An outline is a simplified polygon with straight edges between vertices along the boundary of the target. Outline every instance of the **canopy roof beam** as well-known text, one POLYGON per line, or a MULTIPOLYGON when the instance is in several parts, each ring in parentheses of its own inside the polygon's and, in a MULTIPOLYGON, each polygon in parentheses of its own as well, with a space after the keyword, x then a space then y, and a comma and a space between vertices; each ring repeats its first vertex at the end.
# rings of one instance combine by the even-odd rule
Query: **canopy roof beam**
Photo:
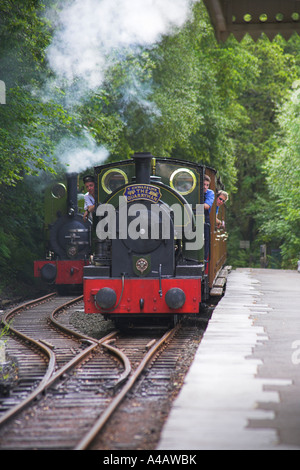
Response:
POLYGON ((204 0, 207 9, 214 27, 216 35, 218 41, 225 41, 231 33, 240 41, 246 33, 250 34, 253 39, 257 40, 263 32, 272 40, 277 34, 281 34, 287 41, 294 33, 300 33, 300 0, 204 0))

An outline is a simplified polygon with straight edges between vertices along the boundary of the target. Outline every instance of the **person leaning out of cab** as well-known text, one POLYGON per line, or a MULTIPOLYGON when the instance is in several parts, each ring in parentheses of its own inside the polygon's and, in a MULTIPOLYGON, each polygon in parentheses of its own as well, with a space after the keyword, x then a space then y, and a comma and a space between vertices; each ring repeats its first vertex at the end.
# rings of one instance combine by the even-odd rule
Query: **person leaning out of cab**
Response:
POLYGON ((217 228, 225 228, 225 221, 218 218, 219 214, 219 208, 223 206, 228 199, 228 193, 222 190, 217 193, 216 202, 216 224, 217 228))
POLYGON ((89 216, 90 218, 92 214, 95 209, 95 181, 93 176, 89 175, 88 175, 83 178, 84 185, 87 192, 84 196, 84 215, 83 217, 85 221, 89 216))

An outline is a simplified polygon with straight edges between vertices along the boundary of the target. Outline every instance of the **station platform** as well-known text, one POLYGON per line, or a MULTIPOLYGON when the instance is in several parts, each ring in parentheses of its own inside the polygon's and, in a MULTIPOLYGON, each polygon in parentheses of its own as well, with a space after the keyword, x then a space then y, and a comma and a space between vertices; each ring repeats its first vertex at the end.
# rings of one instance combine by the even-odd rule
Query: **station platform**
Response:
POLYGON ((163 429, 157 450, 300 450, 300 272, 285 270, 252 269, 234 269, 228 276, 225 294, 214 310, 199 348, 163 429))

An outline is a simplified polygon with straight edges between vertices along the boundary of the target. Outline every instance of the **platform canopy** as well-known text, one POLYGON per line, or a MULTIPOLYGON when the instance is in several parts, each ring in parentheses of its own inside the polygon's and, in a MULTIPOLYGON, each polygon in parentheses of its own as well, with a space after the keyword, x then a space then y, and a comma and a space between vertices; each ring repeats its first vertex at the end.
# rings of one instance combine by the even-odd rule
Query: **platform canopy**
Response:
POLYGON ((287 41, 295 32, 300 34, 300 0, 203 0, 209 13, 216 35, 218 41, 225 41, 231 33, 240 41, 246 33, 250 34, 253 39, 257 40, 260 36, 264 32, 271 41, 278 33, 287 41))

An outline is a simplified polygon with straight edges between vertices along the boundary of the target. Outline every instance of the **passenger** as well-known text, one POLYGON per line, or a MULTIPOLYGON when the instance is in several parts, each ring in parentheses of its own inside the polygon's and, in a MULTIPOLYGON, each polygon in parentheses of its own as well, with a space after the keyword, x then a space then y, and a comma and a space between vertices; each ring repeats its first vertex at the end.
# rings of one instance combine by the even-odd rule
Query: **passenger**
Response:
POLYGON ((209 188, 211 180, 209 176, 205 174, 204 179, 204 209, 209 211, 207 212, 210 213, 211 208, 214 201, 214 196, 215 198, 214 191, 210 189, 209 188))
POLYGON ((89 216, 92 217, 92 213, 95 209, 95 184, 94 177, 89 175, 88 175, 83 178, 83 180, 84 184, 87 191, 87 192, 84 196, 84 209, 85 211, 83 217, 85 221, 89 216))
POLYGON ((216 204, 216 222, 217 228, 221 228, 221 227, 225 228, 225 224, 224 220, 222 221, 217 217, 219 209, 228 199, 228 193, 224 191, 219 191, 217 195, 216 204))
POLYGON ((205 215, 204 234, 205 245, 204 248, 204 254, 205 262, 207 263, 209 259, 210 245, 210 219, 209 215, 214 201, 215 195, 213 190, 209 189, 210 184, 211 180, 209 176, 205 174, 204 179, 204 211, 205 215))

